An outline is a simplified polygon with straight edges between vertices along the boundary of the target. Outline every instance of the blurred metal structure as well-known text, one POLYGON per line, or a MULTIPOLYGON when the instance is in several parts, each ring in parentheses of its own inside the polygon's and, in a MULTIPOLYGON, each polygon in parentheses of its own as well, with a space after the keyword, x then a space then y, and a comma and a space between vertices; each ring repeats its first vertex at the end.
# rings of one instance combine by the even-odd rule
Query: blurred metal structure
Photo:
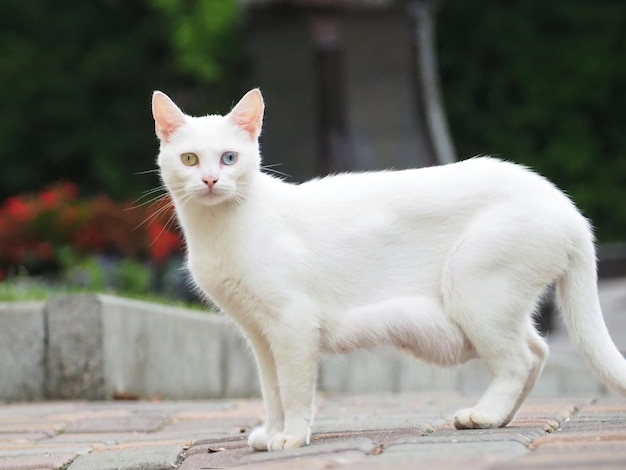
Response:
POLYGON ((340 171, 419 167, 452 162, 456 159, 447 126, 439 88, 435 41, 435 4, 429 1, 357 0, 248 0, 243 2, 246 21, 250 85, 261 87, 268 104, 262 143, 265 164, 281 164, 280 170, 292 176, 294 181, 303 181, 312 177, 340 171))
POLYGON ((455 162, 456 157, 452 141, 450 137, 442 101, 438 73, 438 66, 436 50, 435 25, 435 12, 436 4, 430 1, 414 1, 409 4, 409 11, 412 16, 413 36, 417 75, 418 96, 421 105, 417 111, 424 113, 423 119, 428 128, 427 136, 431 139, 430 145, 438 163, 443 164, 455 162))

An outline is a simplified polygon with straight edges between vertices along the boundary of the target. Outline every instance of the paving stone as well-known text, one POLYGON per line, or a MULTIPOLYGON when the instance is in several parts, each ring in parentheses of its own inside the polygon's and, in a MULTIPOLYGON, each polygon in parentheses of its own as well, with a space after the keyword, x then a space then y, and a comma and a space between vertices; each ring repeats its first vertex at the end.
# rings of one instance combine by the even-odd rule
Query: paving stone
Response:
POLYGON ((109 432, 82 432, 80 433, 63 433, 40 440, 38 445, 58 445, 66 443, 83 443, 91 445, 100 445, 111 446, 123 442, 134 440, 143 440, 147 435, 146 433, 128 432, 111 433, 109 432))
POLYGON ((261 421, 265 414, 262 402, 258 400, 250 400, 239 402, 218 402, 213 406, 206 406, 214 402, 201 402, 194 404, 193 402, 186 406, 182 407, 167 407, 172 421, 178 421, 200 419, 217 419, 239 417, 255 417, 261 421))
MULTIPOLYGON (((357 465, 366 459, 367 455, 357 451, 343 451, 330 454, 324 454, 308 457, 298 457, 294 459, 282 460, 277 461, 275 460, 265 462, 255 463, 253 469, 282 470, 297 470, 301 469, 312 470, 318 469, 322 470, 339 467, 343 468, 347 465, 357 465)), ((239 468, 246 468, 251 466, 247 465, 239 468)))
POLYGON ((260 420, 254 417, 235 417, 233 418, 209 419, 195 420, 191 419, 187 420, 180 420, 166 425, 161 429, 164 431, 197 431, 201 430, 210 433, 219 433, 232 434, 248 432, 255 427, 262 423, 260 420))
POLYGON ((445 443, 480 442, 511 441, 528 444, 547 433, 541 428, 500 428, 498 429, 476 430, 460 430, 438 431, 421 437, 417 437, 404 441, 397 441, 393 444, 410 443, 420 444, 431 443, 445 443))
POLYGON ((532 443, 532 447, 535 448, 545 445, 583 443, 591 441, 599 442, 604 441, 622 442, 623 445, 626 445, 626 428, 610 429, 608 430, 596 429, 588 431, 580 431, 564 432, 560 431, 537 439, 532 443))
POLYGON ((161 427, 165 420, 163 416, 138 415, 132 415, 113 417, 91 417, 77 421, 69 425, 64 432, 71 433, 98 432, 124 432, 128 431, 145 432, 155 431, 161 427))
POLYGON ((372 452, 376 449, 376 444, 369 439, 361 438, 356 439, 340 440, 333 442, 319 443, 313 443, 306 447, 273 452, 258 452, 247 455, 240 459, 239 463, 243 464, 256 463, 270 461, 275 461, 315 456, 337 452, 352 451, 358 451, 365 454, 372 452))
POLYGON ((412 454, 408 453, 394 453, 390 454, 386 453, 374 456, 367 456, 362 460, 356 463, 348 465, 342 465, 340 470, 414 470, 418 469, 437 470, 466 469, 471 470, 486 470, 496 468, 495 466, 500 460, 492 459, 488 457, 484 458, 478 457, 464 457, 430 460, 417 457, 412 454))
POLYGON ((84 409, 88 402, 68 402, 46 401, 47 402, 25 403, 12 403, 3 405, 0 409, 0 420, 6 420, 12 418, 27 418, 27 417, 40 419, 60 413, 71 412, 80 409, 84 409))
POLYGON ((335 442, 338 440, 344 440, 358 438, 362 438, 369 439, 379 445, 388 445, 396 443, 402 443, 413 442, 425 436, 422 432, 409 429, 390 429, 354 432, 352 431, 327 433, 319 434, 314 434, 312 438, 312 443, 335 442))
POLYGON ((594 430, 603 431, 618 429, 624 429, 626 426, 626 417, 621 417, 611 420, 574 420, 564 423, 559 430, 561 432, 594 431, 594 430))
POLYGON ((0 457, 9 457, 23 455, 54 454, 59 453, 71 453, 75 455, 86 454, 92 450, 91 447, 80 444, 73 445, 70 443, 60 446, 40 446, 16 448, 0 448, 0 457))
POLYGON ((0 433, 0 445, 7 445, 13 443, 33 443, 36 441, 40 441, 49 437, 50 435, 44 432, 15 432, 13 433, 0 433))
POLYGON ((592 442, 561 443, 549 446, 543 446, 518 459, 507 463, 500 468, 505 470, 546 468, 555 469, 606 469, 613 468, 623 470, 626 466, 626 448, 622 442, 592 442))
POLYGON ((529 452, 528 448, 519 442, 500 441, 496 442, 484 441, 478 442, 437 443, 429 444, 402 444, 391 446, 385 450, 384 454, 400 452, 408 452, 420 458, 439 458, 477 456, 489 455, 504 458, 513 458, 525 454, 529 452))
POLYGON ((525 455, 529 451, 524 445, 514 442, 487 442, 485 443, 467 443, 413 444, 399 445, 386 448, 379 455, 372 455, 353 465, 341 466, 342 470, 367 470, 371 469, 380 470, 386 469, 401 470, 413 470, 417 468, 426 468, 430 470, 448 470, 452 468, 465 468, 475 470, 493 468, 497 464, 525 455))
POLYGON ((234 466, 245 456, 254 454, 257 452, 247 446, 247 442, 243 441, 236 446, 231 446, 226 443, 206 446, 194 446, 183 453, 184 460, 179 470, 193 470, 215 468, 226 468, 234 466))
POLYGON ((98 451, 85 455, 79 456, 68 468, 68 470, 135 470, 139 469, 144 470, 161 470, 174 468, 179 456, 183 449, 181 445, 170 445, 166 446, 159 446, 141 447, 117 450, 108 450, 98 451))
POLYGON ((423 468, 431 470, 455 468, 482 469, 549 468, 553 469, 626 468, 626 399, 613 397, 594 402, 590 397, 532 397, 522 408, 516 420, 505 428, 485 430, 455 430, 451 421, 442 419, 445 414, 474 402, 475 398, 444 393, 325 397, 318 401, 318 414, 311 445, 302 449, 274 452, 256 452, 247 446, 248 430, 261 419, 264 410, 259 400, 228 402, 78 402, 0 406, 0 462, 0 468, 47 469, 66 467, 70 469, 166 469, 180 463, 180 470, 193 470, 239 466, 246 468, 281 469, 330 468, 344 470, 390 469, 397 470, 423 468))
MULTIPOLYGON (((395 428, 404 429, 415 429, 423 433, 427 433, 432 431, 434 427, 428 420, 421 416, 409 416, 377 415, 360 414, 360 415, 329 418, 321 418, 316 421, 313 426, 314 432, 318 433, 341 431, 367 431, 371 430, 395 428)), ((436 420, 437 425, 444 422, 444 420, 436 420)))
POLYGON ((224 439, 204 439, 193 442, 185 451, 185 455, 189 456, 198 453, 206 453, 210 454, 218 452, 236 449, 246 449, 251 450, 247 444, 247 436, 231 436, 228 440, 224 439))
POLYGON ((63 467, 73 460, 76 456, 76 454, 70 453, 67 454, 59 453, 49 454, 25 455, 10 457, 0 457, 0 468, 3 470, 56 470, 63 467))

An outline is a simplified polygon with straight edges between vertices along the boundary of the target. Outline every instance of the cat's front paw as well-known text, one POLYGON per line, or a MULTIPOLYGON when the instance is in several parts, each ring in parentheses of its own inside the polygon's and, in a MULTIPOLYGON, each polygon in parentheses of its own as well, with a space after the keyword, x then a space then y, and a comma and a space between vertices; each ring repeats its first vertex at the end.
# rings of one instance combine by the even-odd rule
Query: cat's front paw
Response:
POLYGON ((270 437, 267 432, 265 427, 260 427, 254 428, 248 438, 248 445, 257 451, 261 451, 268 450, 268 444, 270 437))
POLYGON ((454 418, 454 425, 456 429, 487 429, 500 427, 503 423, 501 418, 492 413, 490 413, 474 408, 468 408, 459 411, 454 418))
POLYGON ((305 435, 300 436, 296 435, 289 435, 282 433, 277 433, 271 437, 268 443, 268 450, 272 451, 297 448, 304 446, 307 442, 307 436, 305 435))

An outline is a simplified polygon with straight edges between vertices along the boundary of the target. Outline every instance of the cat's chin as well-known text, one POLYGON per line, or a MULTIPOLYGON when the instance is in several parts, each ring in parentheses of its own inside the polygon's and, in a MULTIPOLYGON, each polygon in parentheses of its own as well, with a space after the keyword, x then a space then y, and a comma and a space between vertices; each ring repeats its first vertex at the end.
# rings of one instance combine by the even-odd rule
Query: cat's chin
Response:
POLYGON ((195 201, 205 206, 216 206, 222 204, 230 199, 229 195, 225 194, 218 193, 212 192, 204 192, 193 197, 195 201))

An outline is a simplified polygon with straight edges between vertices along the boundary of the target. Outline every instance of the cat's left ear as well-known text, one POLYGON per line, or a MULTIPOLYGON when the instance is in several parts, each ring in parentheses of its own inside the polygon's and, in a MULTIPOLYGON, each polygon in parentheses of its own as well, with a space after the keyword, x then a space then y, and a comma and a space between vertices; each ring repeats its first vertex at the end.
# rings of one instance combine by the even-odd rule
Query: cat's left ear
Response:
POLYGON ((259 136, 261 132, 264 110, 264 102, 260 91, 257 87, 245 94, 242 98, 227 116, 232 121, 239 127, 247 133, 252 140, 256 140, 259 136))
POLYGON ((152 106, 152 110, 155 123, 155 131, 158 138, 164 143, 168 142, 172 134, 182 126, 185 122, 185 115, 171 99, 165 93, 158 91, 153 92, 152 106))

